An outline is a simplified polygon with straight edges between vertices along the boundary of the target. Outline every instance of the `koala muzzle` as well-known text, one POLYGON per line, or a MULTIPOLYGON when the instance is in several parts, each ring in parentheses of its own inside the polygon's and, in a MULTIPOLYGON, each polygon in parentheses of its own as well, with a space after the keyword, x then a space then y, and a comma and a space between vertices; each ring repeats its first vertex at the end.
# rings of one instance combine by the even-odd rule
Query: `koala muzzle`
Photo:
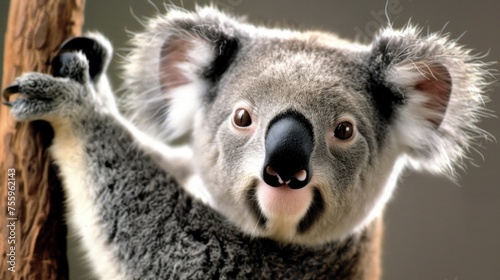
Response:
POLYGON ((314 140, 312 126, 308 120, 302 115, 294 112, 279 116, 272 121, 268 129, 265 139, 265 157, 263 169, 263 181, 270 186, 275 187, 286 185, 293 189, 300 189, 308 184, 312 176, 310 165, 310 159, 314 145, 314 140))

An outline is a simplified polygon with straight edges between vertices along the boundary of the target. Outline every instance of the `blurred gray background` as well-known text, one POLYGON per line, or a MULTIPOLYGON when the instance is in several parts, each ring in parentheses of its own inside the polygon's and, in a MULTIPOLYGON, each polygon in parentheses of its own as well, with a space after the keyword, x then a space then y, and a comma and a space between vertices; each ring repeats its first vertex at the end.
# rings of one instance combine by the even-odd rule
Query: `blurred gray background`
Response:
MULTIPOLYGON (((500 144, 493 141, 483 141, 478 149, 484 158, 476 152, 472 154, 473 160, 456 185, 445 178, 407 172, 385 213, 386 224, 383 257, 384 279, 437 279, 446 280, 485 279, 500 279, 500 144)), ((298 1, 215 0, 214 3, 224 10, 242 15, 247 15, 251 22, 275 25, 287 24, 298 28, 319 29, 334 32, 345 38, 357 37, 362 40, 368 40, 377 28, 385 24, 384 8, 387 1, 348 1, 334 0, 298 1)), ((446 30, 454 38, 461 37, 460 42, 477 52, 485 53, 489 51, 486 61, 500 61, 500 2, 492 0, 470 1, 430 1, 394 0, 390 3, 389 15, 395 27, 402 27, 409 20, 432 31, 446 30)), ((134 16, 141 18, 156 14, 156 8, 145 0, 109 0, 105 1, 87 0, 85 30, 99 30, 110 38, 118 54, 124 54, 127 40, 126 30, 138 31, 142 28, 134 16)), ((500 138, 500 121, 497 117, 482 120, 480 127, 491 133, 496 137, 500 138)), ((500 115, 500 99, 497 81, 491 88, 490 94, 492 101, 486 106, 500 115)), ((71 262, 71 279, 88 279, 80 260, 71 262)), ((4 35, 8 9, 8 0, 0 0, 0 32, 4 35)), ((188 9, 193 9, 194 2, 186 0, 170 2, 188 9)), ((120 84, 116 71, 112 71, 112 83, 116 89, 120 84)), ((162 0, 152 0, 160 11, 164 11, 162 0)), ((3 53, 3 35, 0 40, 0 53, 3 53)))

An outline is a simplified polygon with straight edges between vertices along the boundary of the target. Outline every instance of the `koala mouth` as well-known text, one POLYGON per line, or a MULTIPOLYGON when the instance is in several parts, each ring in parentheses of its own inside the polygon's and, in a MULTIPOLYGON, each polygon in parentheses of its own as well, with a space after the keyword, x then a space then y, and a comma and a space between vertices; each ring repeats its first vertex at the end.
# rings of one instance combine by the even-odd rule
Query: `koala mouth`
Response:
POLYGON ((247 204, 257 221, 258 226, 263 230, 267 230, 271 227, 271 223, 287 223, 291 225, 295 228, 295 232, 301 234, 309 230, 320 217, 324 211, 325 206, 323 197, 318 187, 310 186, 298 190, 294 190, 285 185, 277 187, 272 187, 257 179, 255 179, 246 193, 247 204))

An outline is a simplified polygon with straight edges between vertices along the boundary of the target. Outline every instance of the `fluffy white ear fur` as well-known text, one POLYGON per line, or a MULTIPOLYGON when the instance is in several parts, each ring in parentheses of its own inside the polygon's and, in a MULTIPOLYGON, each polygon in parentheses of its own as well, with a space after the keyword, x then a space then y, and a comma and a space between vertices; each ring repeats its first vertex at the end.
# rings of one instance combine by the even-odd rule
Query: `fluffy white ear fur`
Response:
POLYGON ((131 42, 134 47, 132 52, 128 55, 124 64, 124 85, 126 93, 123 106, 131 121, 148 134, 170 143, 186 135, 192 130, 193 118, 202 101, 202 94, 208 90, 208 83, 201 75, 203 71, 213 63, 218 51, 213 41, 197 29, 202 28, 213 33, 223 33, 231 36, 237 21, 214 8, 207 7, 202 9, 198 8, 197 13, 188 13, 178 8, 171 8, 168 12, 168 17, 159 17, 151 19, 147 24, 146 32, 136 34, 131 42))
MULTIPOLYGON (((205 68, 209 66, 215 55, 211 45, 204 39, 193 34, 187 34, 183 38, 175 36, 171 38, 166 38, 158 56, 157 71, 150 70, 152 77, 143 77, 150 80, 150 85, 144 85, 141 91, 129 97, 127 106, 132 115, 132 121, 149 134, 168 142, 173 141, 187 134, 192 128, 195 114, 201 103, 202 95, 207 89, 207 82, 197 75, 205 68)), ((128 71, 137 71, 133 69, 128 71)))
POLYGON ((167 141, 171 141, 181 137, 187 133, 192 129, 195 114, 201 104, 202 93, 207 91, 207 86, 206 81, 201 80, 197 74, 211 63, 215 55, 211 45, 202 38, 193 38, 173 38, 165 43, 161 53, 160 70, 160 85, 163 93, 168 104, 168 117, 164 118, 165 135, 164 136, 167 141))
POLYGON ((444 173, 454 177, 455 163, 463 168, 463 160, 473 141, 481 137, 487 137, 486 133, 475 126, 480 116, 484 116, 484 103, 486 98, 482 95, 484 87, 488 84, 484 77, 488 77, 487 69, 488 65, 480 61, 477 56, 472 55, 442 34, 435 34, 419 37, 420 31, 412 27, 408 27, 402 31, 386 30, 381 33, 380 37, 390 37, 389 44, 399 44, 400 52, 396 53, 396 62, 388 67, 386 80, 404 94, 405 104, 399 109, 396 127, 397 137, 408 152, 410 166, 418 169, 422 169, 435 173, 444 173))

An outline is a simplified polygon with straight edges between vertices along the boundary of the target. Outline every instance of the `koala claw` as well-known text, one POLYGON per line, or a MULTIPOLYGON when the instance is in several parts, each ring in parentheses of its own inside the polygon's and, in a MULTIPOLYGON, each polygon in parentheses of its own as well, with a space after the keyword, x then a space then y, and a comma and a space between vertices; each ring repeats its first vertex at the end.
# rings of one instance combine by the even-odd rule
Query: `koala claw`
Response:
POLYGON ((19 86, 17 83, 13 83, 3 90, 2 95, 5 100, 8 100, 1 103, 7 106, 11 108, 13 103, 9 101, 9 98, 11 94, 14 94, 19 92, 19 86))
POLYGON ((19 89, 19 85, 17 83, 13 83, 3 90, 3 97, 7 100, 8 100, 10 95, 16 93, 18 93, 20 88, 19 89))

